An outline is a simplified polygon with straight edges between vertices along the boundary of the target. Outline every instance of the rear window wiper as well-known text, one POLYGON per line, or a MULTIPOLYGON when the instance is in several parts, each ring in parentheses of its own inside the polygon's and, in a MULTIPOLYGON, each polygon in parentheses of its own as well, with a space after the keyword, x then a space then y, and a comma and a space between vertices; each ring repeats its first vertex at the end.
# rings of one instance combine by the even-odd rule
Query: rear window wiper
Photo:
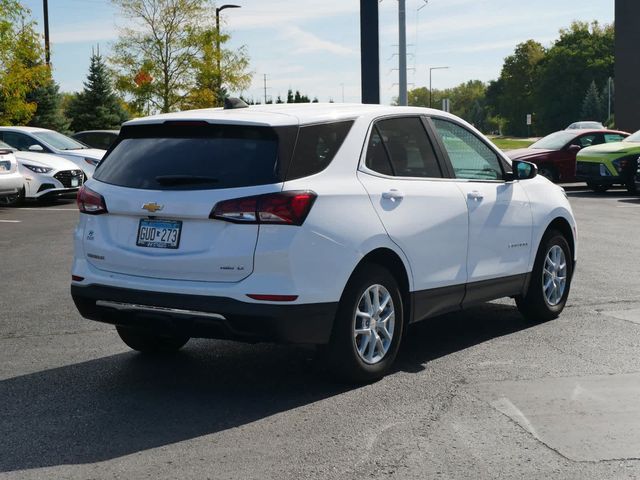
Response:
POLYGON ((207 184, 216 183, 220 180, 217 178, 205 176, 181 175, 164 175, 162 176, 156 176, 155 181, 161 185, 166 186, 186 185, 201 184, 207 184))

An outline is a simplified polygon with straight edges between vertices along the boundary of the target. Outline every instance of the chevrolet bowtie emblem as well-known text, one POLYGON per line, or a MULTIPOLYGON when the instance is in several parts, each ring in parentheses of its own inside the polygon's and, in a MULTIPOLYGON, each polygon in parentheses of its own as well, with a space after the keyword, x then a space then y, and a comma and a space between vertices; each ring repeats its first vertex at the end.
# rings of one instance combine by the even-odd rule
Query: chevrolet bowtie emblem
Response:
POLYGON ((162 205, 160 205, 154 202, 150 203, 147 203, 143 205, 142 204, 142 208, 152 213, 155 213, 156 211, 160 211, 165 207, 162 205))

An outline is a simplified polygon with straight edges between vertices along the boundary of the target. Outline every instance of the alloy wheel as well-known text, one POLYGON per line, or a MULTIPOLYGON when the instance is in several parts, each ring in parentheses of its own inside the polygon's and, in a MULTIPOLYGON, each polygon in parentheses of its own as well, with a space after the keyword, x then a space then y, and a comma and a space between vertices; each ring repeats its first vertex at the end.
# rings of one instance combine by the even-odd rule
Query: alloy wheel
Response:
POLYGON ((567 280, 567 268, 566 257, 563 249, 558 245, 554 245, 549 250, 546 256, 544 265, 542 282, 543 286, 543 292, 546 300, 550 306, 556 306, 561 302, 566 288, 567 280))
POLYGON ((354 345, 359 356, 366 364, 375 364, 380 362, 390 349, 392 343, 395 324, 395 310, 393 300, 389 291, 383 285, 375 284, 367 288, 362 295, 356 308, 353 323, 353 333, 354 345))

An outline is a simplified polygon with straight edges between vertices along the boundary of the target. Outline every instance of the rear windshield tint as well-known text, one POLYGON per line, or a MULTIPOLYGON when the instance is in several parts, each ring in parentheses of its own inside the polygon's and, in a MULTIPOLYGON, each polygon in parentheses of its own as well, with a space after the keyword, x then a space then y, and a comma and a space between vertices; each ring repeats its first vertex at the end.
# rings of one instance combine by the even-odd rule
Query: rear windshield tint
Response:
POLYGON ((286 127, 277 132, 274 128, 249 126, 172 124, 166 125, 132 126, 123 128, 121 138, 96 169, 94 178, 106 183, 132 188, 166 190, 187 190, 218 189, 278 183, 284 180, 284 171, 291 157, 291 138, 295 138, 296 127, 286 127))

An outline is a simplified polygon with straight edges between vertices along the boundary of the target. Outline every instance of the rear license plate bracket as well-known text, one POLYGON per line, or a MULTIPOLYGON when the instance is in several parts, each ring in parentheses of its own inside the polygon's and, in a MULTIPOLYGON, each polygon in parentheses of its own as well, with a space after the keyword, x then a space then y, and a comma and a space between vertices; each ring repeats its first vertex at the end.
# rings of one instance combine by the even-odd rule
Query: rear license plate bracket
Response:
POLYGON ((142 218, 139 223, 136 245, 142 247, 168 249, 178 249, 180 241, 182 226, 182 221, 161 219, 148 219, 142 218))

